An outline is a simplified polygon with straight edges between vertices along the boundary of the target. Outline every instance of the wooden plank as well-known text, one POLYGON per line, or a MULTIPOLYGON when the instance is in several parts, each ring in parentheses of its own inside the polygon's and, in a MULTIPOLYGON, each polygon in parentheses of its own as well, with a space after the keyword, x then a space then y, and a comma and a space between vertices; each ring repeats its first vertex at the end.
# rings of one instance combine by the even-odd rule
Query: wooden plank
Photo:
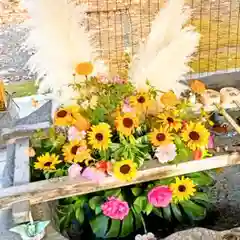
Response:
POLYGON ((100 183, 96 183, 83 178, 72 180, 67 177, 57 178, 16 186, 0 190, 0 209, 11 208, 12 204, 20 201, 29 200, 31 204, 35 204, 49 201, 64 198, 71 196, 82 195, 93 192, 115 188, 121 187, 138 183, 159 179, 176 176, 189 173, 224 167, 237 164, 240 164, 240 155, 236 153, 233 154, 229 155, 216 156, 211 158, 195 161, 184 162, 177 165, 171 165, 161 166, 157 163, 152 161, 146 164, 143 170, 139 171, 137 176, 132 182, 121 182, 112 177, 108 177, 100 183))
MULTIPOLYGON (((29 138, 27 137, 25 138, 17 139, 15 143, 15 148, 14 169, 14 174, 13 185, 16 186, 29 183, 30 181, 30 174, 29 157, 26 153, 26 150, 29 146, 29 138)), ((13 221, 17 224, 18 224, 29 221, 29 217, 30 205, 29 201, 23 201, 13 204, 12 209, 13 221)))

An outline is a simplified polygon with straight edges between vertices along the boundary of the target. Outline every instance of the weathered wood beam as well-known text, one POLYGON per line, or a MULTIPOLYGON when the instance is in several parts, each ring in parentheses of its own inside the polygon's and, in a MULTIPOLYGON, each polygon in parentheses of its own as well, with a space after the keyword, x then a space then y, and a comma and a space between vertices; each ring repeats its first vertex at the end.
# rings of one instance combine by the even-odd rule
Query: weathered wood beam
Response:
POLYGON ((216 156, 208 159, 191 161, 174 165, 159 166, 159 163, 153 162, 148 162, 142 170, 138 172, 137 178, 130 182, 121 182, 112 177, 108 177, 100 183, 97 183, 81 178, 74 180, 69 179, 68 177, 56 178, 12 187, 0 190, 0 209, 12 208, 11 207, 13 203, 29 200, 31 204, 35 204, 78 195, 82 195, 93 192, 121 187, 134 184, 158 179, 162 179, 189 173, 207 170, 229 166, 237 164, 240 164, 240 155, 235 153, 236 154, 228 155, 216 156))

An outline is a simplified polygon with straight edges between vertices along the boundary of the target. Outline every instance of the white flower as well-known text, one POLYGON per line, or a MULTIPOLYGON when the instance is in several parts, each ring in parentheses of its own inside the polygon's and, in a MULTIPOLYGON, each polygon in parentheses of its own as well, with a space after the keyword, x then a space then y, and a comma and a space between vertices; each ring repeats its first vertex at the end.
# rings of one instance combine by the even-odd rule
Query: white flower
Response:
POLYGON ((104 64, 106 63, 102 60, 96 60, 94 63, 94 69, 92 74, 91 75, 91 76, 106 75, 109 73, 109 68, 107 64, 104 64))
POLYGON ((176 150, 176 145, 174 144, 171 144, 167 145, 163 145, 158 147, 155 151, 155 156, 161 164, 162 163, 166 163, 170 161, 174 160, 174 159, 176 156, 177 155, 176 150))
POLYGON ((81 107, 86 110, 89 106, 90 104, 88 100, 85 101, 81 103, 81 107))
POLYGON ((93 95, 90 100, 89 102, 89 106, 91 109, 95 109, 98 103, 98 96, 94 95, 93 95))
POLYGON ((143 235, 137 234, 139 235, 135 236, 135 240, 156 240, 156 239, 153 233, 149 232, 149 233, 143 235))

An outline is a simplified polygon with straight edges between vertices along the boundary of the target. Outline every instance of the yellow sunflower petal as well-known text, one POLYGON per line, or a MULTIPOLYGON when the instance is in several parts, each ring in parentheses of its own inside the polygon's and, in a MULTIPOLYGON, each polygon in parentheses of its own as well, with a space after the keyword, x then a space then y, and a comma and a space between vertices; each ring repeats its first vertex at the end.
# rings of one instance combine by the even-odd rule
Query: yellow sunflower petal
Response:
POLYGON ((34 164, 34 168, 37 169, 47 171, 55 170, 56 169, 56 165, 60 163, 62 161, 58 159, 60 157, 55 154, 51 154, 47 153, 43 155, 38 157, 36 162, 34 164))
POLYGON ((135 128, 138 127, 138 119, 134 114, 130 113, 126 113, 122 115, 119 115, 116 119, 115 124, 116 122, 116 127, 119 132, 126 136, 130 136, 134 131, 135 128))
POLYGON ((89 144, 91 144, 93 148, 101 150, 106 150, 111 142, 111 130, 109 125, 105 123, 101 123, 97 125, 92 127, 91 129, 92 130, 88 132, 88 136, 89 144))
POLYGON ((207 146, 210 134, 210 133, 205 127, 205 126, 200 123, 196 123, 190 122, 192 123, 188 124, 182 133, 182 137, 183 141, 185 141, 190 149, 194 151, 199 148, 207 146))
POLYGON ((131 96, 130 99, 130 105, 135 108, 139 111, 144 111, 149 107, 151 102, 150 103, 150 98, 148 92, 144 91, 142 91, 138 92, 135 96, 131 96))
POLYGON ((122 181, 130 181, 134 178, 136 177, 137 171, 136 164, 131 160, 121 160, 123 161, 116 162, 114 163, 113 168, 113 173, 116 178, 122 181))
POLYGON ((77 154, 79 149, 83 149, 83 151, 87 150, 87 145, 85 140, 80 140, 82 141, 76 140, 72 141, 71 141, 63 146, 62 151, 63 151, 64 161, 68 163, 78 162, 75 158, 77 154))
POLYGON ((61 108, 57 111, 56 112, 54 118, 54 124, 58 126, 67 126, 71 124, 72 120, 71 111, 70 113, 67 109, 61 108))
POLYGON ((173 139, 173 138, 166 128, 165 129, 161 127, 158 129, 154 129, 154 131, 149 134, 149 137, 151 142, 154 146, 167 145, 171 143, 173 139))
POLYGON ((170 188, 173 194, 173 199, 174 203, 179 203, 177 202, 188 200, 193 196, 196 191, 195 185, 191 179, 182 177, 181 178, 177 177, 175 179, 175 183, 170 184, 170 188))

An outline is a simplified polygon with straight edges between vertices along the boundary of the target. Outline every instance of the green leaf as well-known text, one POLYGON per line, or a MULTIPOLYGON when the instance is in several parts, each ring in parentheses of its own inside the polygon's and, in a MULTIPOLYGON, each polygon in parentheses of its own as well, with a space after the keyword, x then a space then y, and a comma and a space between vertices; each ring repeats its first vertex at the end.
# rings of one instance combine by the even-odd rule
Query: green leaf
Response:
POLYGON ((162 213, 161 208, 153 208, 153 213, 161 218, 163 218, 163 214, 162 213))
POLYGON ((147 215, 148 215, 152 212, 153 208, 153 205, 149 203, 148 203, 145 209, 146 216, 147 215))
POLYGON ((178 153, 173 162, 176 164, 182 162, 188 161, 188 160, 192 159, 192 152, 188 149, 184 147, 180 148, 178 153))
POLYGON ((78 222, 82 224, 84 221, 84 212, 81 208, 77 208, 75 214, 76 219, 78 222))
POLYGON ((105 194, 105 197, 117 196, 116 197, 121 193, 121 188, 116 188, 118 189, 114 189, 105 191, 104 196, 105 194))
POLYGON ((192 173, 188 175, 189 179, 190 177, 191 179, 195 185, 202 186, 208 186, 213 184, 213 180, 212 177, 211 177, 207 174, 203 172, 195 172, 197 173, 192 173))
POLYGON ((173 182, 174 182, 175 179, 173 178, 165 178, 167 179, 162 179, 155 182, 155 185, 169 185, 173 182))
POLYGON ((135 220, 135 226, 136 230, 140 228, 141 228, 142 224, 141 215, 141 213, 137 213, 133 207, 131 208, 132 210, 133 216, 135 220))
POLYGON ((102 197, 98 196, 95 196, 89 200, 89 205, 92 210, 95 210, 97 206, 99 206, 100 205, 102 201, 102 197))
POLYGON ((142 193, 142 189, 139 187, 133 187, 135 188, 131 188, 131 190, 133 194, 133 195, 137 197, 138 196, 142 193))
POLYGON ((101 206, 97 206, 95 209, 95 214, 97 215, 101 213, 102 211, 101 206))
POLYGON ((195 203, 190 200, 186 201, 184 201, 180 202, 180 203, 183 208, 185 213, 193 220, 201 220, 205 218, 206 214, 206 208, 199 205, 195 203))
POLYGON ((118 147, 122 146, 118 143, 111 143, 109 147, 110 147, 110 149, 114 152, 118 149, 120 148, 118 147))
POLYGON ((179 149, 180 149, 184 147, 185 145, 181 139, 177 134, 174 134, 174 142, 178 150, 179 149))
POLYGON ((141 196, 137 197, 133 204, 134 208, 137 212, 138 213, 139 213, 144 210, 145 210, 146 206, 148 202, 147 203, 147 198, 144 196, 141 196))
POLYGON ((122 222, 122 226, 121 231, 119 236, 122 237, 126 237, 128 235, 133 232, 133 216, 132 211, 129 211, 128 217, 127 215, 122 222))
POLYGON ((107 234, 106 233, 106 237, 111 238, 116 238, 118 237, 121 225, 121 221, 119 220, 111 220, 111 225, 109 230, 107 234))
POLYGON ((208 194, 202 192, 198 192, 196 193, 195 193, 193 197, 191 199, 195 200, 199 200, 207 202, 209 202, 209 199, 208 194))
POLYGON ((171 203, 171 208, 174 215, 176 219, 180 222, 182 222, 183 218, 181 211, 178 206, 179 205, 177 205, 173 203, 171 203))
POLYGON ((92 230, 97 237, 103 238, 105 237, 108 226, 108 222, 109 218, 103 215, 98 215, 97 217, 90 221, 90 223, 92 230))
POLYGON ((170 222, 172 219, 171 209, 170 206, 169 206, 162 208, 163 213, 163 217, 170 222))

